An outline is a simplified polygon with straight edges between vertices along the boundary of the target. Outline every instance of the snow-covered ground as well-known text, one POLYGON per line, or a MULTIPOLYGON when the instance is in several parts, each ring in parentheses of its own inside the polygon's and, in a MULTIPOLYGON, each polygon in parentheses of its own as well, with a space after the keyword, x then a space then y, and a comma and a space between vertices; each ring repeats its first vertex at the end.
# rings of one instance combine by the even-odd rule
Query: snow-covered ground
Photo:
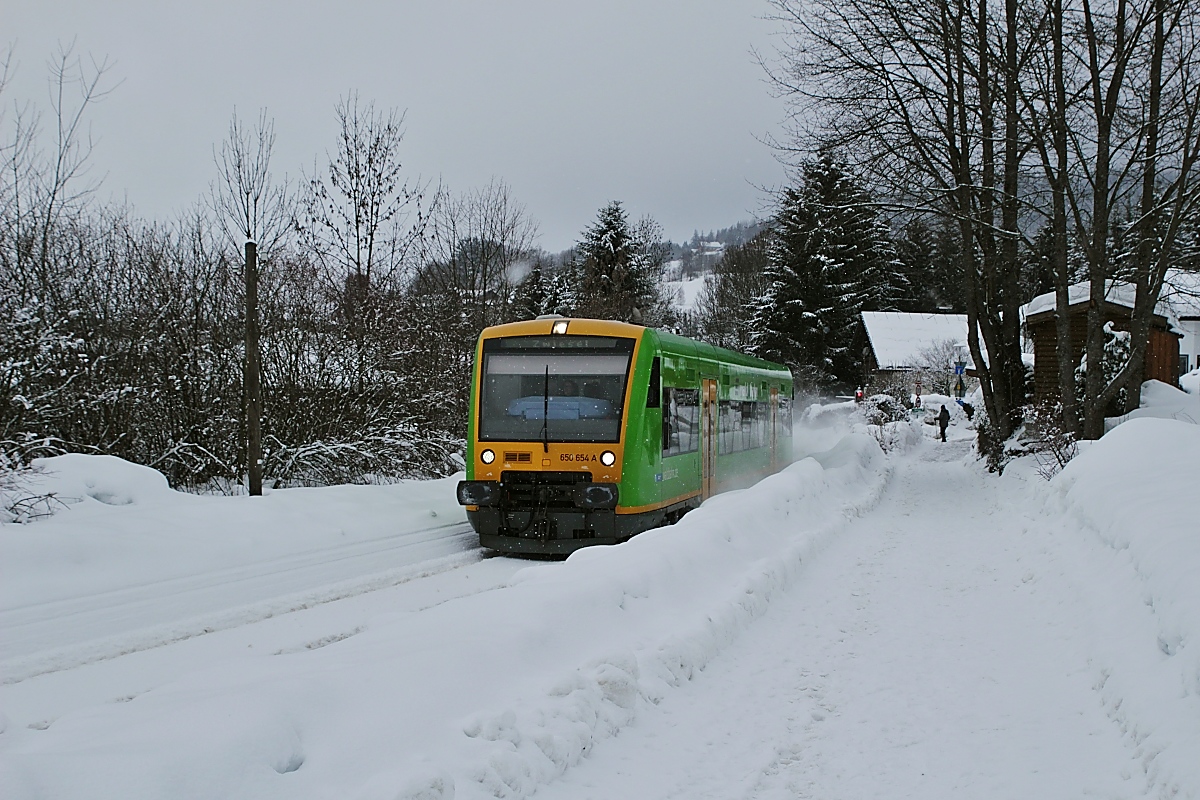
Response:
POLYGON ((802 416, 797 463, 745 491, 718 496, 673 527, 648 532, 621 546, 581 550, 565 562, 532 562, 481 554, 463 527, 450 482, 280 491, 263 498, 200 498, 171 492, 154 474, 124 463, 79 457, 47 463, 47 488, 81 500, 49 519, 0 529, 0 797, 490 798, 1079 797, 1200 797, 1200 536, 1193 499, 1200 477, 1200 427, 1177 419, 1133 418, 1087 448, 1051 483, 1019 459, 997 478, 974 461, 965 419, 955 418, 949 443, 934 442, 931 426, 899 424, 886 456, 848 408, 802 416))
POLYGON ((696 312, 699 297, 704 288, 711 273, 704 273, 699 275, 664 282, 664 295, 678 310, 689 312, 696 312))

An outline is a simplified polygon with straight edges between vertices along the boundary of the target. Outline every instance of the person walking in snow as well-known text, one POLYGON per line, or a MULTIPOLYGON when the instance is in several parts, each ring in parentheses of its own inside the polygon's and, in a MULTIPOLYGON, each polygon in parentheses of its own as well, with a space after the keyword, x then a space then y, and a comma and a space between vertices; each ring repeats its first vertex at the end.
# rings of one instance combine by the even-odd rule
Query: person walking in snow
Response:
POLYGON ((946 443, 946 432, 950 419, 950 414, 945 405, 943 404, 937 416, 937 420, 939 428, 941 441, 946 443))

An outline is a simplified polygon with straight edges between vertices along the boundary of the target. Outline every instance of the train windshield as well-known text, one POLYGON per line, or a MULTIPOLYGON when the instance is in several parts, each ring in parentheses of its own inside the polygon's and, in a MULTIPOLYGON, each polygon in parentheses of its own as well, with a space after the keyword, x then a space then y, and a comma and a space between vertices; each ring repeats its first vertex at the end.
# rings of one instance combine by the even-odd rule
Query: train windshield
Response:
POLYGON ((620 441, 622 412, 634 339, 613 337, 556 335, 499 338, 485 341, 480 392, 480 441, 539 441, 615 443, 620 441))

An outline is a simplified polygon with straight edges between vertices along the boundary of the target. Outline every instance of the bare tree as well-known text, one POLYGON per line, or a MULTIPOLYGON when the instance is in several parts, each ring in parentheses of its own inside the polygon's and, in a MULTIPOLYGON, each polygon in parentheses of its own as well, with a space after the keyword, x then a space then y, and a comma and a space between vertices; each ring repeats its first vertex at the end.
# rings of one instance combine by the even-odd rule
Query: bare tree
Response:
POLYGON ((1113 275, 1107 251, 1113 232, 1113 209, 1128 198, 1135 202, 1138 214, 1133 227, 1136 298, 1130 322, 1131 356, 1124 368, 1107 383, 1101 369, 1088 369, 1082 432, 1090 439, 1102 435, 1104 410, 1121 389, 1126 391, 1127 411, 1137 405, 1152 317, 1183 226, 1200 208, 1200 55, 1197 38, 1200 28, 1193 5, 1183 0, 1118 0, 1101 15, 1088 0, 1082 0, 1088 51, 1087 63, 1096 131, 1094 154, 1085 143, 1075 143, 1076 150, 1092 158, 1081 158, 1085 171, 1091 162, 1096 168, 1087 174, 1092 192, 1090 235, 1086 244, 1091 282, 1087 350, 1088 366, 1102 362, 1104 345, 1104 323, 1098 303, 1105 297, 1105 282, 1113 275))
POLYGON ((233 112, 227 136, 218 150, 214 148, 214 162, 218 172, 218 180, 210 188, 209 201, 217 219, 233 246, 239 250, 246 241, 256 242, 260 259, 267 260, 274 249, 286 239, 294 227, 294 213, 289 183, 286 177, 278 183, 273 180, 270 164, 275 142, 274 123, 262 109, 252 129, 233 112))
POLYGON ((485 327, 505 320, 518 268, 529 259, 537 231, 536 223, 530 218, 524 206, 512 199, 510 188, 502 181, 494 180, 485 188, 456 196, 445 194, 431 215, 422 252, 422 265, 415 288, 421 291, 434 291, 458 297, 463 307, 463 321, 475 335, 485 327))
POLYGON ((261 383, 261 354, 259 342, 259 262, 276 248, 292 228, 291 206, 286 182, 273 184, 270 169, 270 160, 275 139, 273 122, 269 121, 264 108, 260 113, 255 129, 250 131, 240 122, 235 109, 232 117, 228 136, 218 154, 214 149, 214 161, 218 170, 219 182, 210 189, 210 201, 217 218, 235 247, 244 243, 244 263, 243 272, 245 291, 244 346, 245 350, 243 390, 247 438, 247 461, 249 494, 262 495, 262 465, 261 422, 263 410, 261 383))
POLYGON ((752 301, 765 295, 769 289, 768 268, 768 244, 771 233, 765 229, 743 244, 736 244, 727 248, 701 290, 697 302, 700 327, 706 340, 716 345, 745 352, 751 347, 753 331, 749 323, 752 301))
MULTIPOLYGON (((104 81, 108 63, 92 61, 86 67, 70 46, 61 48, 49 65, 50 113, 55 129, 47 137, 38 108, 31 103, 13 105, 12 117, 2 119, 9 131, 0 150, 3 160, 0 182, 0 318, 7 320, 0 331, 0 361, 4 362, 0 411, 0 448, 8 450, 70 418, 72 410, 78 413, 76 392, 89 366, 78 335, 78 314, 71 297, 89 278, 84 266, 90 233, 85 218, 89 200, 99 182, 87 177, 91 140, 86 131, 86 111, 105 94, 104 81)), ((0 66, 0 91, 7 86, 12 67, 11 48, 0 66)), ((24 453, 12 451, 18 462, 24 453)))
POLYGON ((1128 404, 1137 404, 1152 316, 1168 268, 1178 257, 1176 244, 1200 197, 1197 169, 1200 60, 1197 53, 1197 20, 1184 0, 1048 0, 1049 36, 1037 59, 1036 79, 1026 89, 1026 117, 1051 193, 1050 223, 1054 233, 1058 377, 1065 428, 1093 439, 1103 433, 1103 418, 1113 399, 1123 392, 1128 404), (1081 404, 1075 399, 1074 372, 1080 354, 1071 352, 1068 307, 1070 276, 1067 253, 1071 242, 1078 243, 1087 267, 1090 290, 1085 352, 1087 378, 1081 404), (1100 367, 1106 343, 1104 301, 1118 276, 1136 284, 1135 307, 1129 319, 1131 358, 1114 376, 1100 367))
POLYGON ((336 112, 339 128, 338 147, 329 157, 327 170, 308 179, 299 230, 302 242, 315 259, 328 291, 339 301, 343 326, 353 346, 353 364, 348 365, 361 388, 366 384, 372 364, 391 355, 395 341, 375 341, 374 334, 387 331, 395 309, 390 307, 399 297, 428 220, 421 207, 429 184, 405 179, 399 149, 403 139, 403 113, 377 111, 373 103, 362 104, 353 92, 337 104, 336 112))
MULTIPOLYGON (((74 53, 74 44, 61 48, 48 65, 51 115, 54 125, 49 149, 42 149, 42 118, 31 104, 18 105, 14 110, 10 137, 3 148, 5 180, 0 186, 3 214, 2 253, 21 298, 53 298, 60 286, 54 271, 55 232, 69 215, 80 211, 99 185, 99 180, 88 180, 88 162, 94 145, 85 124, 88 108, 112 90, 104 84, 110 62, 91 59, 88 65, 74 53)), ((11 49, 3 62, 6 77, 11 63, 11 49)))
POLYGON ((960 363, 965 363, 965 353, 962 343, 949 339, 932 341, 918 352, 915 364, 923 385, 933 393, 948 396, 952 396, 957 377, 956 366, 960 363))
POLYGON ((979 370, 988 414, 995 429, 1005 437, 1015 429, 1024 399, 1023 367, 1020 359, 1018 267, 1019 218, 1018 175, 1026 147, 1018 135, 1014 81, 1023 67, 1019 14, 1012 0, 1006 2, 1003 15, 996 16, 985 1, 945 0, 929 3, 912 0, 773 0, 780 20, 795 34, 778 69, 771 71, 778 90, 791 101, 796 116, 793 150, 832 145, 855 155, 892 206, 908 213, 926 213, 957 222, 961 244, 969 346, 979 370))
POLYGON ((487 187, 459 195, 443 194, 430 216, 419 269, 407 292, 404 352, 405 368, 420 385, 429 407, 437 409, 436 421, 454 432, 465 433, 467 395, 476 340, 483 328, 509 320, 518 274, 529 268, 537 227, 523 205, 513 199, 508 185, 494 179, 487 187), (437 337, 428 335, 433 328, 442 331, 437 337))
POLYGON ((326 172, 309 177, 302 230, 315 255, 329 273, 370 284, 386 284, 396 279, 409 264, 408 257, 420 240, 427 221, 421 207, 428 185, 404 179, 404 168, 398 154, 404 135, 404 115, 396 110, 377 111, 373 102, 361 105, 357 94, 352 93, 340 101, 335 110, 339 128, 338 148, 330 155, 326 172))

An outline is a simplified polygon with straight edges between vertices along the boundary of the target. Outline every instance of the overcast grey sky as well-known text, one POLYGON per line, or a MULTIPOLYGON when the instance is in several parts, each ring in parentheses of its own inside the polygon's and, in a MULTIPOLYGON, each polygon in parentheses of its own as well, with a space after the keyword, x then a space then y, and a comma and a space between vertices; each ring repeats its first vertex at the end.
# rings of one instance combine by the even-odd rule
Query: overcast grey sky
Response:
POLYGON ((351 89, 380 106, 408 111, 402 159, 411 171, 460 191, 485 185, 494 177, 506 181, 541 229, 540 245, 553 252, 571 245, 605 202, 619 198, 635 217, 649 213, 677 241, 704 230, 730 225, 760 212, 765 198, 757 187, 779 185, 785 173, 759 139, 777 130, 785 109, 772 97, 750 49, 771 50, 773 30, 765 0, 398 0, 394 2, 261 2, 138 0, 5 0, 0 45, 14 44, 18 71, 5 99, 47 102, 45 63, 61 43, 76 41, 77 52, 114 62, 109 82, 121 82, 91 113, 95 173, 104 175, 103 196, 126 196, 139 215, 163 219, 192 204, 214 178, 212 147, 224 137, 233 110, 251 121, 264 106, 276 124, 275 172, 293 177, 311 169, 335 143, 334 105, 351 89))

